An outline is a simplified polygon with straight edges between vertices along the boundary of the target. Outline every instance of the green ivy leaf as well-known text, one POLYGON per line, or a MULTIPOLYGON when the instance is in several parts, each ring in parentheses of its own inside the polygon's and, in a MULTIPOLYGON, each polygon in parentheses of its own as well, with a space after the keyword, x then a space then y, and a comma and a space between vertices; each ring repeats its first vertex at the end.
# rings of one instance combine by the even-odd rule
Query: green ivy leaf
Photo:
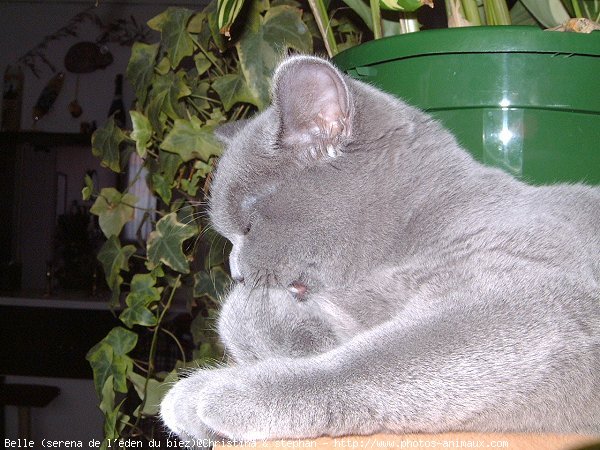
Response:
POLYGON ((191 94, 191 90, 182 79, 183 74, 179 75, 169 72, 168 74, 156 77, 149 95, 147 112, 147 116, 155 131, 162 131, 167 117, 174 120, 184 116, 184 108, 179 102, 180 99, 191 94))
POLYGON ((211 130, 206 129, 198 118, 192 116, 190 120, 176 119, 173 128, 165 138, 160 148, 167 151, 179 154, 184 162, 197 158, 206 161, 212 156, 220 155, 222 151, 222 147, 214 136, 211 130))
POLYGON ((126 76, 134 88, 137 99, 141 104, 145 103, 146 97, 154 75, 154 65, 158 54, 159 44, 147 44, 139 42, 135 42, 132 47, 131 56, 126 69, 126 76))
POLYGON ((152 186, 154 190, 161 198, 165 204, 169 204, 171 200, 172 195, 172 191, 171 186, 161 174, 153 173, 151 177, 152 186))
POLYGON ((118 406, 111 411, 105 413, 105 418, 103 430, 104 430, 104 438, 99 450, 107 450, 110 448, 114 448, 114 442, 109 445, 109 440, 113 440, 122 438, 121 433, 127 423, 131 418, 127 415, 122 413, 120 409, 125 400, 125 398, 118 406))
POLYGON ((145 399, 144 407, 143 410, 136 410, 135 415, 142 414, 150 416, 154 416, 158 414, 161 401, 164 397, 172 385, 172 383, 166 382, 161 382, 153 378, 149 379, 146 386, 146 378, 134 372, 131 372, 128 377, 135 389, 141 399, 145 399))
POLYGON ((127 393, 126 377, 131 371, 133 366, 133 362, 127 354, 134 348, 137 342, 137 334, 122 327, 115 327, 108 333, 109 334, 87 352, 86 358, 92 367, 94 376, 94 383, 99 397, 104 390, 105 384, 111 375, 113 378, 113 390, 118 392, 127 393))
POLYGON ((121 143, 126 139, 126 136, 122 130, 116 126, 112 117, 108 119, 108 120, 105 126, 97 129, 92 136, 92 153, 101 159, 101 165, 110 169, 115 172, 119 173, 121 171, 120 164, 120 160, 119 156, 121 143))
POLYGON ((156 280, 152 275, 148 274, 135 274, 131 282, 130 292, 126 298, 126 302, 127 306, 118 318, 130 328, 134 325, 153 326, 157 324, 157 318, 149 308, 160 299, 160 295, 163 289, 155 287, 156 280))
POLYGON ((181 179, 181 185, 182 189, 188 194, 193 197, 196 196, 199 186, 199 182, 201 178, 201 174, 199 171, 195 171, 190 179, 181 179))
POLYGON ((114 327, 104 339, 105 343, 112 348, 115 356, 123 357, 136 347, 138 337, 136 333, 132 332, 121 327, 114 327))
POLYGON ((224 112, 220 107, 214 106, 211 113, 210 114, 210 118, 206 120, 206 126, 214 128, 220 125, 227 120, 224 112))
POLYGON ((133 206, 137 203, 138 199, 134 195, 127 193, 123 194, 113 188, 103 188, 89 212, 99 216, 99 224, 105 236, 109 238, 114 235, 119 235, 124 224, 133 219, 134 211, 133 206))
POLYGON ((188 31, 194 34, 194 39, 197 44, 201 47, 207 49, 211 44, 212 35, 210 27, 208 21, 206 13, 202 12, 203 13, 198 14, 191 19, 188 25, 188 31))
POLYGON ((197 72, 198 72, 197 75, 200 76, 206 72, 212 65, 212 63, 206 56, 201 53, 200 53, 196 55, 195 54, 194 61, 197 72))
POLYGON ((90 199, 92 195, 94 187, 94 184, 92 179, 87 173, 84 177, 84 181, 85 185, 82 190, 82 198, 85 202, 86 201, 90 199))
POLYGON ((255 97, 258 104, 258 108, 262 109, 266 108, 269 102, 270 78, 277 63, 280 59, 279 53, 268 45, 264 45, 262 26, 263 20, 258 0, 252 0, 249 9, 249 13, 246 19, 243 33, 236 46, 242 72, 247 81, 248 87, 255 97))
POLYGON ((128 295, 128 305, 119 316, 119 319, 129 328, 133 328, 134 325, 153 326, 157 324, 157 319, 153 313, 149 309, 144 306, 144 300, 137 296, 130 297, 128 295))
POLYGON ((139 156, 142 158, 146 157, 148 147, 149 147, 152 134, 152 127, 148 118, 138 111, 131 110, 130 115, 133 129, 130 136, 136 143, 136 150, 139 156))
POLYGON ((210 162, 210 160, 208 164, 202 161, 198 160, 194 162, 194 169, 196 169, 200 175, 201 178, 206 178, 211 171, 212 173, 213 167, 210 162))
POLYGON ((104 442, 100 448, 109 448, 107 439, 118 439, 123 428, 126 422, 129 421, 129 416, 120 413, 120 409, 124 401, 115 407, 115 396, 113 376, 109 375, 101 393, 101 400, 99 408, 103 413, 105 418, 104 427, 104 442))
POLYGON ((200 78, 195 78, 192 80, 190 80, 190 87, 192 92, 187 100, 193 103, 196 110, 206 111, 210 110, 210 104, 208 100, 208 92, 210 85, 208 82, 204 81, 200 78))
POLYGON ((184 57, 192 55, 194 48, 194 43, 192 38, 187 29, 187 25, 193 13, 193 11, 182 8, 174 8, 172 7, 167 9, 161 25, 162 43, 166 49, 168 55, 171 62, 171 67, 176 68, 184 57))
POLYGON ((223 269, 217 266, 212 268, 208 274, 206 271, 200 271, 194 274, 194 281, 193 296, 197 298, 204 296, 207 296, 216 302, 219 302, 223 295, 227 290, 231 284, 231 279, 223 269))
POLYGON ((270 78, 284 51, 290 47, 302 53, 310 53, 312 49, 312 38, 309 30, 302 20, 300 10, 286 5, 271 7, 263 18, 260 13, 260 9, 255 5, 250 10, 245 29, 241 38, 236 44, 242 70, 250 90, 256 99, 256 104, 261 110, 268 106, 270 94, 270 78))
POLYGON ((175 210, 178 221, 184 223, 190 223, 194 221, 194 219, 197 215, 195 208, 187 203, 183 203, 179 208, 175 210))
POLYGON ((165 75, 169 73, 171 70, 171 66, 168 57, 164 56, 156 65, 155 68, 156 72, 161 75, 165 75))
POLYGON ((168 9, 155 16, 146 22, 149 28, 155 31, 156 31, 160 32, 166 20, 168 13, 168 9))
POLYGON ((159 170, 166 182, 171 186, 174 181, 174 179, 183 161, 180 155, 159 149, 159 170))
POLYGON ((89 350, 86 357, 92 368, 95 385, 97 393, 101 395, 104 390, 105 385, 109 383, 110 391, 114 391, 113 387, 115 382, 112 378, 112 372, 113 354, 112 350, 101 341, 89 350))
POLYGON ((157 265, 162 262, 176 271, 182 273, 189 273, 189 265, 185 255, 182 249, 183 242, 197 234, 199 229, 196 226, 179 222, 176 217, 176 213, 169 213, 157 222, 156 229, 150 233, 147 243, 147 253, 149 261, 152 265, 157 265))
POLYGON ((115 399, 115 393, 113 389, 114 385, 112 375, 109 375, 105 383, 100 396, 101 401, 99 405, 99 409, 105 414, 109 413, 115 409, 114 403, 115 399))
POLYGON ((165 277, 165 275, 162 264, 151 268, 148 268, 148 270, 150 270, 151 275, 155 278, 161 278, 165 277))
POLYGON ((311 53, 313 49, 312 42, 312 38, 309 29, 302 20, 302 10, 297 8, 285 5, 274 7, 270 7, 264 17, 264 39, 272 48, 279 48, 282 42, 286 48, 291 48, 304 53, 311 53))
POLYGON ((203 25, 206 19, 205 13, 199 12, 194 15, 189 21, 187 25, 187 30, 191 33, 197 34, 201 32, 203 28, 203 25))
POLYGON ((123 281, 119 271, 123 270, 128 271, 129 269, 128 263, 129 259, 135 252, 135 248, 132 244, 121 247, 119 240, 114 234, 106 241, 100 250, 97 257, 101 263, 105 274, 106 281, 112 292, 111 305, 116 306, 118 303, 120 292, 120 287, 123 281))
POLYGON ((114 379, 114 389, 116 392, 127 393, 127 387, 126 378, 133 368, 133 361, 127 354, 134 349, 138 338, 137 334, 121 327, 114 327, 104 339, 105 344, 112 348, 113 353, 112 372, 114 379))
POLYGON ((172 212, 178 212, 182 207, 186 207, 187 204, 183 198, 180 197, 176 199, 169 205, 169 211, 172 212))
POLYGON ((221 99, 224 109, 228 112, 237 102, 250 103, 258 107, 260 105, 256 98, 250 90, 243 75, 239 74, 229 74, 218 78, 213 82, 212 86, 221 99))

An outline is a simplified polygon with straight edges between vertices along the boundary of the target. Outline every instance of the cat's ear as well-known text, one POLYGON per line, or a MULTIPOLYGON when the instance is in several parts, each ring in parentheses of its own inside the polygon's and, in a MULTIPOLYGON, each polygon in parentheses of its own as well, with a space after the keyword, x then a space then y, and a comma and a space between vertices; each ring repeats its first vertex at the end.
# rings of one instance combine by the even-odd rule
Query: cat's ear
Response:
POLYGON ((302 153, 298 156, 312 159, 331 158, 338 156, 341 148, 350 136, 352 128, 353 108, 351 94, 343 76, 334 66, 325 60, 314 57, 296 56, 286 60, 278 67, 273 80, 273 103, 280 117, 280 136, 284 145, 289 146, 302 153))
POLYGON ((215 136, 222 144, 229 145, 233 139, 238 133, 242 128, 244 128, 249 121, 248 119, 243 119, 235 121, 226 123, 217 127, 214 131, 215 136))

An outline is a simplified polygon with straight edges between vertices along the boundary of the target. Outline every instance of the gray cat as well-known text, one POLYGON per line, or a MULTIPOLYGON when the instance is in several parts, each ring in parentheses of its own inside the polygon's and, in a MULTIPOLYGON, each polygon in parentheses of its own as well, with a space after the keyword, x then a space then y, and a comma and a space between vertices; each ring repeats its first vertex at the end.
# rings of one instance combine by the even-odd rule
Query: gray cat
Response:
POLYGON ((213 182, 210 214, 214 227, 234 244, 229 263, 236 282, 225 300, 218 326, 221 337, 235 365, 209 370, 197 370, 174 385, 161 404, 161 415, 167 427, 182 438, 216 436, 239 439, 292 438, 397 432, 491 431, 600 433, 600 188, 580 185, 529 186, 498 169, 481 166, 432 117, 372 87, 344 76, 325 60, 305 56, 286 59, 274 74, 272 107, 251 120, 220 130, 226 146, 213 182))

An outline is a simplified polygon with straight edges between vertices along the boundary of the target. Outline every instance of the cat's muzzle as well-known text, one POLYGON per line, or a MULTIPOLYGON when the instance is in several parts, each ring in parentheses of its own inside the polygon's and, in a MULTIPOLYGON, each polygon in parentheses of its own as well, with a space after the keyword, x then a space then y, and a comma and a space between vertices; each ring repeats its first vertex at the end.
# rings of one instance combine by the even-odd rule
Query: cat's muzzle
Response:
POLYGON ((307 286, 298 281, 294 281, 288 288, 288 291, 298 300, 303 300, 307 292, 307 286))

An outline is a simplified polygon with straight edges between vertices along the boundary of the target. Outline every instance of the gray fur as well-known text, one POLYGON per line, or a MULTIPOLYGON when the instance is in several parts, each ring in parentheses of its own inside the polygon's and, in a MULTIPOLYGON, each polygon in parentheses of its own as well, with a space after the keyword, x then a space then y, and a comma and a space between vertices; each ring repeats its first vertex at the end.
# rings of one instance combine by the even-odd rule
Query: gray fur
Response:
POLYGON ((478 164, 432 117, 376 89, 343 76, 326 61, 309 57, 293 57, 283 62, 274 76, 273 106, 224 139, 228 144, 212 183, 211 218, 216 229, 233 242, 232 271, 239 280, 226 298, 219 323, 220 335, 235 364, 227 368, 199 370, 174 386, 161 405, 165 425, 180 435, 202 437, 209 431, 235 439, 315 437, 382 432, 440 432, 453 430, 600 433, 600 188, 580 185, 528 186, 499 170, 478 164))

